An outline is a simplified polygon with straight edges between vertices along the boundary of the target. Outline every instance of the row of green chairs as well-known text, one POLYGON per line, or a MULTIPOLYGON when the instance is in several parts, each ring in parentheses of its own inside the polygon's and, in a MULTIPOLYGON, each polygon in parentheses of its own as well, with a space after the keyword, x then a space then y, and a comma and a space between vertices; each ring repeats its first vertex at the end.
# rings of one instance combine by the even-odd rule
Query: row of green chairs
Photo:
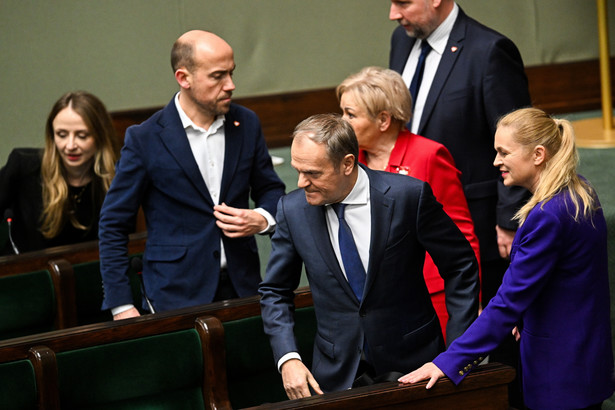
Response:
MULTIPOLYGON (((242 408, 286 400, 286 395, 262 324, 258 296, 119 321, 93 324, 0 342, 0 407, 10 409, 181 409, 242 408)), ((316 323, 309 291, 304 291, 299 298, 296 330, 302 358, 310 365, 316 323)))

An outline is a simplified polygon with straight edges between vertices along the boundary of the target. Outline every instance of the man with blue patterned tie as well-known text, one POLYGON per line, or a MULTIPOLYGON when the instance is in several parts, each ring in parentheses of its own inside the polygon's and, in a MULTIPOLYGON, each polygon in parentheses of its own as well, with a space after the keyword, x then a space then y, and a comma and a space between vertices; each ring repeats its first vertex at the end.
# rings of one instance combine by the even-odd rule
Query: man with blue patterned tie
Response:
POLYGON ((296 127, 291 150, 291 164, 298 172, 298 189, 283 197, 278 204, 277 217, 278 227, 272 239, 272 251, 264 280, 259 287, 263 320, 287 394, 292 399, 309 396, 310 388, 317 393, 349 389, 364 369, 372 379, 391 372, 403 372, 427 357, 433 357, 445 348, 442 333, 423 278, 422 270, 426 250, 430 253, 445 281, 447 306, 454 325, 449 335, 451 340, 460 335, 476 317, 479 290, 478 265, 471 246, 434 197, 428 184, 411 177, 371 170, 358 164, 358 143, 352 127, 338 115, 322 114, 308 118, 296 127), (313 297, 318 329, 314 344, 312 372, 303 364, 293 334, 294 316, 293 291, 299 284, 302 264, 305 268, 313 297))

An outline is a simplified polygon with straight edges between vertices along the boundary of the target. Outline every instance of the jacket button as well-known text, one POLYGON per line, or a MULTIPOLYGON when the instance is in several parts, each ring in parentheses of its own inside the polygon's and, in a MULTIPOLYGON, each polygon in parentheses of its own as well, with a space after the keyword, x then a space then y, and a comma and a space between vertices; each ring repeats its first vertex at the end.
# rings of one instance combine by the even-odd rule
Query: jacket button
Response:
POLYGON ((459 373, 460 376, 463 376, 464 374, 464 372, 460 370, 459 373))
POLYGON ((366 315, 366 311, 363 309, 362 308, 359 312, 360 317, 365 317, 366 315))

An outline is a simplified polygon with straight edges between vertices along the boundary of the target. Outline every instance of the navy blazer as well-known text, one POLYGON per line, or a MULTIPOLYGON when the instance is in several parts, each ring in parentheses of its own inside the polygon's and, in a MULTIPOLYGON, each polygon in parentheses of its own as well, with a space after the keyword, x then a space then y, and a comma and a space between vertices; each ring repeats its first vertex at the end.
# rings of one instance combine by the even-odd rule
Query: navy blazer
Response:
POLYGON ((430 253, 445 281, 447 306, 450 316, 447 333, 452 340, 464 331, 475 318, 478 306, 478 266, 472 247, 435 199, 428 184, 411 177, 363 169, 369 174, 372 236, 364 296, 360 304, 345 278, 334 253, 326 226, 325 207, 309 205, 301 188, 280 199, 277 215, 278 227, 272 239, 272 251, 265 278, 260 287, 262 313, 266 332, 270 338, 276 363, 286 353, 298 351, 293 334, 293 291, 299 284, 302 263, 304 264, 313 297, 318 329, 315 341, 312 371, 323 391, 337 391, 351 387, 359 363, 364 339, 369 347, 369 358, 378 373, 393 371, 406 372, 415 368, 426 359, 432 360, 444 347, 443 337, 422 273, 425 251, 430 253))
MULTIPOLYGON (((497 203, 497 224, 505 228, 516 229, 516 225, 510 220, 527 196, 526 191, 517 187, 510 189, 502 185, 498 188, 499 172, 493 165, 495 151, 493 146, 496 123, 501 116, 514 110, 531 104, 522 59, 518 50, 512 41, 467 16, 460 7, 459 12, 437 70, 426 101, 417 134, 440 142, 451 152, 457 167, 462 172, 461 179, 480 243, 481 258, 492 259, 499 258, 495 233, 497 203), (498 189, 502 191, 498 202, 498 189)), ((391 69, 402 73, 416 39, 408 36, 403 27, 399 25, 392 35, 389 64, 391 69)))
POLYGON ((571 214, 573 205, 566 190, 545 203, 537 205, 529 214, 524 224, 519 228, 512 245, 510 266, 496 295, 471 327, 445 351, 433 361, 454 383, 458 383, 517 326, 521 329, 520 356, 524 399, 527 406, 534 409, 584 408, 601 402, 611 396, 615 388, 610 313, 606 222, 601 209, 597 210, 592 220, 575 221, 571 214))
MULTIPOLYGON (((256 242, 253 236, 233 239, 226 237, 216 225, 213 210, 214 203, 197 166, 173 99, 167 106, 140 125, 130 127, 127 132, 115 176, 102 208, 99 233, 101 266, 105 294, 103 310, 132 302, 130 287, 126 273, 129 265, 126 247, 128 234, 141 205, 146 219, 148 237, 143 262, 143 277, 147 293, 157 311, 161 311, 212 302, 218 285, 220 270, 220 237, 224 243, 230 279, 240 297, 255 295, 261 278, 256 242)), ((221 186, 220 202, 236 208, 249 208, 249 197, 258 206, 273 214, 279 197, 284 193, 284 185, 274 171, 257 116, 246 108, 232 104, 225 120, 225 155, 221 186)))

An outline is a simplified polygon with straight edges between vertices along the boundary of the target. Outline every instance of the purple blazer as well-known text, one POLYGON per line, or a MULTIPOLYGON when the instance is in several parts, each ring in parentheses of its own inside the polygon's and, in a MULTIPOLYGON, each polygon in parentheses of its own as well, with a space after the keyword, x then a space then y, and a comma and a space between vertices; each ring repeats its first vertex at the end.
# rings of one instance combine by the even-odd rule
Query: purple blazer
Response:
POLYGON ((433 361, 456 385, 518 325, 521 334, 520 345, 522 386, 526 405, 531 408, 581 408, 602 402, 613 394, 615 383, 613 377, 614 366, 611 339, 609 289, 607 262, 607 229, 602 210, 598 210, 592 219, 575 222, 567 209, 573 209, 567 190, 545 203, 541 203, 530 212, 525 222, 518 230, 512 245, 510 266, 496 295, 479 317, 451 346, 433 361))

